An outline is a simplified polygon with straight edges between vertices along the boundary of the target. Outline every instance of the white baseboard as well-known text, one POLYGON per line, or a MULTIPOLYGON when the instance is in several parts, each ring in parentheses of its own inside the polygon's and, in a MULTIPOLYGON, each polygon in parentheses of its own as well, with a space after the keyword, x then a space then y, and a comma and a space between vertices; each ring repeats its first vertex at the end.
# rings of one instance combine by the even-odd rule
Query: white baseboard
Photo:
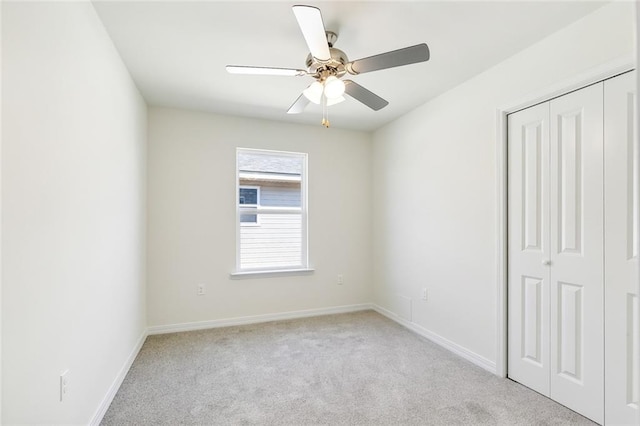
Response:
POLYGON ((120 387, 140 350, 147 336, 147 330, 145 329, 142 333, 131 352, 109 388, 109 389, 95 413, 89 424, 92 426, 98 426, 101 422, 120 387))
POLYGON ((258 315, 206 321, 174 324, 157 326, 152 326, 148 328, 148 335, 164 334, 169 333, 199 330, 257 323, 317 316, 345 313, 374 309, 373 304, 358 304, 350 305, 288 312, 258 315))
POLYGON ((494 374, 497 374, 496 363, 489 360, 437 334, 430 331, 415 323, 402 318, 390 311, 377 305, 373 304, 372 309, 381 314, 405 327, 435 343, 478 366, 494 374))

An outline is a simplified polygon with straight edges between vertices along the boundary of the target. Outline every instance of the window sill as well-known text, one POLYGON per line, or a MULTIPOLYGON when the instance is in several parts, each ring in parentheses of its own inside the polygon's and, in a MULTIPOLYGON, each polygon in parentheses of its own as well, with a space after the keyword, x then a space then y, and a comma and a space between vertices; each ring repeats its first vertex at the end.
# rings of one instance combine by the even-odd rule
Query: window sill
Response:
POLYGON ((268 270, 244 271, 231 273, 230 276, 231 279, 242 279, 266 277, 279 277, 283 276, 304 275, 310 275, 316 270, 312 268, 300 268, 298 269, 268 270))

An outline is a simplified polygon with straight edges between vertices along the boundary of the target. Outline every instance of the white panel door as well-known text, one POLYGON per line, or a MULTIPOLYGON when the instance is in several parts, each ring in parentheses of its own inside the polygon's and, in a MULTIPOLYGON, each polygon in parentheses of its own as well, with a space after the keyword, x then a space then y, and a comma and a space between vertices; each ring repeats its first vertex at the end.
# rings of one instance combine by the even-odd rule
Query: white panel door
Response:
POLYGON ((510 378, 548 396, 550 387, 549 316, 549 267, 545 264, 549 257, 550 244, 549 239, 549 102, 509 115, 508 120, 508 141, 509 169, 508 210, 509 284, 508 337, 509 341, 508 360, 508 374, 510 378))
POLYGON ((599 423, 604 422, 604 313, 603 230, 604 226, 603 183, 603 84, 599 83, 550 101, 551 132, 550 143, 550 271, 550 342, 551 360, 550 393, 551 398, 599 423))
POLYGON ((606 236, 605 245, 605 340, 605 419, 607 424, 638 425, 640 391, 638 385, 640 355, 638 299, 638 268, 639 234, 637 219, 639 213, 638 180, 637 126, 635 107, 635 73, 628 73, 605 82, 605 114, 604 131, 605 139, 605 223, 606 236))

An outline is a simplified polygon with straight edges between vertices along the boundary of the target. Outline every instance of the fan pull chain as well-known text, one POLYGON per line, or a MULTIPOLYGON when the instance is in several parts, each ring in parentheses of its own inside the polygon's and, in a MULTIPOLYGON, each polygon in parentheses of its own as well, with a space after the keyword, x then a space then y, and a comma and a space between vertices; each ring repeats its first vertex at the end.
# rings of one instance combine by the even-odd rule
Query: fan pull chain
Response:
POLYGON ((331 127, 330 126, 330 123, 328 117, 328 112, 327 99, 323 92, 321 101, 322 105, 322 110, 323 114, 322 125, 327 128, 331 127))

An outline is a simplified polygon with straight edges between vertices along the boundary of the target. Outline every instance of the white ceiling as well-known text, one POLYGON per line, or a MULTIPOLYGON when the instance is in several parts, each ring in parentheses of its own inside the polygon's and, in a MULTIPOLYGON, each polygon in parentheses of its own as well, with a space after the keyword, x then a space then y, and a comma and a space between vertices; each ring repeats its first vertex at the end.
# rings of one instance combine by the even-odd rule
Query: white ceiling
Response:
POLYGON ((431 58, 428 62, 353 76, 353 80, 389 101, 388 107, 376 112, 352 99, 330 108, 331 126, 361 130, 374 130, 598 8, 605 3, 590 1, 503 2, 468 1, 378 2, 261 1, 257 2, 181 1, 94 1, 93 4, 143 95, 150 105, 184 108, 226 114, 321 125, 321 107, 311 104, 303 114, 289 115, 285 112, 305 87, 312 82, 311 77, 287 77, 232 75, 225 71, 226 64, 303 68, 308 51, 291 9, 294 4, 317 5, 322 11, 326 29, 339 33, 336 47, 342 50, 353 60, 425 42, 430 46, 431 58))

